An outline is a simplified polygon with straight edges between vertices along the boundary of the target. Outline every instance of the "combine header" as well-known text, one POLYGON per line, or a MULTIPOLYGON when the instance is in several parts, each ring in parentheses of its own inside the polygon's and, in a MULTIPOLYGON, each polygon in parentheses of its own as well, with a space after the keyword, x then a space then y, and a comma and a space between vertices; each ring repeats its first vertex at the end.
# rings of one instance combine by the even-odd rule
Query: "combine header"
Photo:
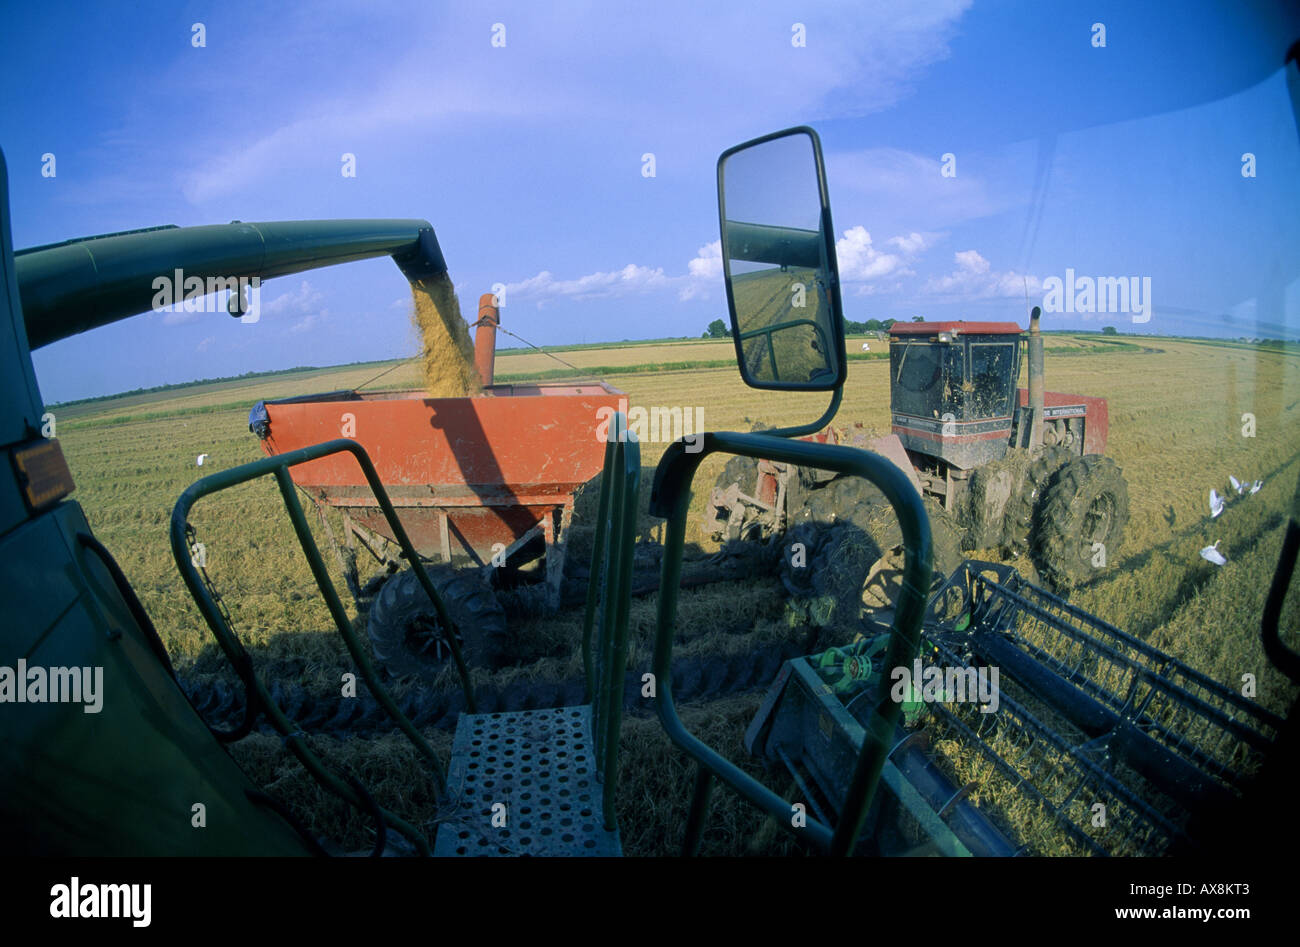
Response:
MULTIPOLYGON (((861 742, 874 691, 899 689, 906 713, 886 768, 886 783, 939 852, 995 855, 1029 852, 1152 855, 1196 852, 1198 845, 1196 818, 1236 806, 1285 722, 1281 718, 1127 633, 1025 580, 1007 566, 969 560, 930 598, 920 655, 906 676, 883 665, 883 634, 874 632, 851 648, 788 661, 746 736, 749 751, 787 769, 820 812, 837 813, 850 775, 848 762, 861 742), (1002 815, 996 828, 986 812, 1018 808, 1049 818, 1060 835, 1021 847, 1007 841, 1019 836, 1002 815), (946 743, 961 748, 956 760, 922 752, 946 743), (982 796, 978 809, 963 800, 982 796)), ((872 838, 890 838, 889 826, 882 820, 872 838)))

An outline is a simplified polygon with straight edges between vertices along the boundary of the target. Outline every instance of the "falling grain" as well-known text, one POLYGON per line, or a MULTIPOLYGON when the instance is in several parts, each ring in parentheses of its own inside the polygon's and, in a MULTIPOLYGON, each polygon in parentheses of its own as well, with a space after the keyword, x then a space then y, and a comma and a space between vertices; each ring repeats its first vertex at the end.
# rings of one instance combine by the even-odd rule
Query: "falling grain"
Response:
POLYGON ((424 386, 430 397, 439 398, 464 397, 481 393, 482 385, 475 366, 473 349, 466 322, 462 317, 452 281, 444 275, 412 284, 414 306, 413 318, 420 332, 423 346, 421 358, 424 376, 424 386))

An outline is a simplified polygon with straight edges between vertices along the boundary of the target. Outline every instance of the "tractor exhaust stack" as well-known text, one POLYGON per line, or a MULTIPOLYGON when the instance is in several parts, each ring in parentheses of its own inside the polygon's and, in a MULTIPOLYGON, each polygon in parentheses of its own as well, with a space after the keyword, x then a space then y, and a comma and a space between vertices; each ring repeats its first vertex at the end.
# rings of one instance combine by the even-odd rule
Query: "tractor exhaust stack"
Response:
POLYGON ((499 311, 494 294, 488 293, 480 296, 475 343, 475 363, 484 389, 493 385, 496 330, 500 323, 499 311))
POLYGON ((1031 415, 1029 446, 1031 450, 1043 446, 1044 424, 1044 352, 1039 323, 1041 309, 1036 305, 1031 311, 1028 335, 1028 363, 1029 367, 1028 396, 1031 415))

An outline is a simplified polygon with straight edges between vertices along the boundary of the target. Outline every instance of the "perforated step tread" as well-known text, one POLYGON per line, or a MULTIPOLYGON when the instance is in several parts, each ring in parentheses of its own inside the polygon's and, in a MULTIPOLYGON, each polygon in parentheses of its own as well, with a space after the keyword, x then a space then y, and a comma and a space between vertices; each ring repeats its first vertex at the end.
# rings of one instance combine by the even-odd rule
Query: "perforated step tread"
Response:
POLYGON ((435 843, 436 856, 619 856, 622 850, 617 831, 606 831, 602 822, 602 793, 591 732, 591 705, 551 709, 461 716, 456 727, 447 783, 448 794, 459 806, 439 827, 435 843))

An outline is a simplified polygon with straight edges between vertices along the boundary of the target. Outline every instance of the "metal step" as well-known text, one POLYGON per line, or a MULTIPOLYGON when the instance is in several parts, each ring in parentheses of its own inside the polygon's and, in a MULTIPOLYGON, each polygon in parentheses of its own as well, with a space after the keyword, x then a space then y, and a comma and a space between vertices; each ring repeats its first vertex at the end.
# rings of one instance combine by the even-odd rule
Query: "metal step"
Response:
POLYGON ((461 716, 456 728, 447 782, 448 794, 457 806, 439 826, 435 843, 435 856, 618 856, 622 854, 617 827, 607 831, 602 821, 603 786, 597 765, 590 704, 552 709, 461 716))

